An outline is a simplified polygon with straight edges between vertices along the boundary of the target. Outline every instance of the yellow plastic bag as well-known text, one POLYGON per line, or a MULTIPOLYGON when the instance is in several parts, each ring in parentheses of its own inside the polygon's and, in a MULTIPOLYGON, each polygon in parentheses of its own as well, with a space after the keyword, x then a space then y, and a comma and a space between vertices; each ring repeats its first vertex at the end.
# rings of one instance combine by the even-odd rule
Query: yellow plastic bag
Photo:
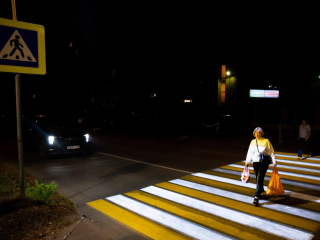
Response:
POLYGON ((274 167, 267 190, 266 189, 266 194, 271 195, 281 195, 285 193, 285 192, 281 183, 279 175, 277 170, 276 167, 274 167))

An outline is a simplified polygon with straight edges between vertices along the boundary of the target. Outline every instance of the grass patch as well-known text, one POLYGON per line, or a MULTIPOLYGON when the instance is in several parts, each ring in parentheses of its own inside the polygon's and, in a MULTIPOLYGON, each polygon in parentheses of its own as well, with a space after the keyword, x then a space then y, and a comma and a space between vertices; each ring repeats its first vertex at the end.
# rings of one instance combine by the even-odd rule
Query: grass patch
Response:
POLYGON ((34 186, 30 186, 28 183, 25 191, 27 196, 34 200, 42 202, 50 205, 54 204, 52 197, 52 196, 55 192, 55 191, 58 186, 53 180, 50 184, 39 183, 38 179, 37 181, 36 179, 34 183, 36 185, 34 186))
POLYGON ((78 216, 75 205, 71 201, 64 197, 59 195, 55 190, 58 185, 54 182, 47 184, 43 183, 29 175, 25 175, 26 196, 21 198, 20 193, 19 169, 17 164, 15 164, 1 160, 0 177, 0 233, 1 239, 20 240, 38 239, 41 240, 48 239, 49 235, 53 238, 58 232, 78 219, 78 216))

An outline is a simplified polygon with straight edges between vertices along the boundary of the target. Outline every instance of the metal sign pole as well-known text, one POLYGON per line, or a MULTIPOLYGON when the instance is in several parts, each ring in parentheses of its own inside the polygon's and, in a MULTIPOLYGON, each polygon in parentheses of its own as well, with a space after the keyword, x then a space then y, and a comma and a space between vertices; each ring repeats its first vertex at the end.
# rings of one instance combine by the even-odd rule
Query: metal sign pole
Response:
POLYGON ((25 196, 24 179, 24 170, 23 151, 23 144, 22 131, 21 116, 20 91, 20 74, 16 74, 15 76, 16 94, 16 103, 17 131, 17 136, 18 152, 19 168, 20 190, 20 194, 21 196, 25 196))
POLYGON ((281 146, 282 139, 281 138, 282 133, 281 132, 281 123, 279 123, 279 146, 281 146))
MULTIPOLYGON (((23 142, 22 133, 21 112, 20 91, 20 74, 16 74, 15 76, 16 96, 16 109, 17 129, 17 138, 18 152, 19 170, 20 190, 20 196, 24 197, 25 196, 24 177, 24 171, 23 150, 23 142)), ((17 21, 16 9, 15 4, 15 0, 11 0, 12 5, 13 21, 17 21)))

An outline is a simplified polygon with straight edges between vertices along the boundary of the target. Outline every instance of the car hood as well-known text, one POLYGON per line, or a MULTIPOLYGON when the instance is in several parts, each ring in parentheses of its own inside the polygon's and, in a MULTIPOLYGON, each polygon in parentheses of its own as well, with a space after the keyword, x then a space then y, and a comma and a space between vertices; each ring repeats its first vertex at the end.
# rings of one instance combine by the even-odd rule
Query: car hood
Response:
POLYGON ((83 137, 84 135, 85 134, 81 132, 81 131, 73 129, 71 129, 65 130, 67 129, 60 130, 54 129, 56 130, 49 130, 45 131, 47 135, 50 135, 58 137, 68 137, 66 138, 75 137, 83 137))

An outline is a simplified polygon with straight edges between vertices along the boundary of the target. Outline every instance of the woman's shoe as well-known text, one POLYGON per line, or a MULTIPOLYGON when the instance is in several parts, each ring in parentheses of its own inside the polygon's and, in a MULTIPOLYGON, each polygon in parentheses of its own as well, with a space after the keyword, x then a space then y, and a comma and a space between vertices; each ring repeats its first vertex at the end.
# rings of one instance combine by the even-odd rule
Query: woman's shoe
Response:
POLYGON ((259 198, 257 197, 255 197, 253 201, 253 204, 257 206, 259 202, 259 198))
POLYGON ((298 160, 302 160, 302 156, 301 158, 299 155, 298 160))

